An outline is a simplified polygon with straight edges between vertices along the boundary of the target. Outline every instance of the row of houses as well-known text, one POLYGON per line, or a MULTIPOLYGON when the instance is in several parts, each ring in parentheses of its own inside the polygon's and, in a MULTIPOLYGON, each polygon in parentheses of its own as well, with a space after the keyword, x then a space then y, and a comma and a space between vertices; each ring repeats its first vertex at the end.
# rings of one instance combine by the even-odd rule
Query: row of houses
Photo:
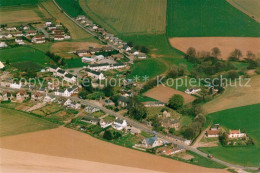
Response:
MULTIPOLYGON (((210 129, 205 132, 205 135, 210 138, 214 138, 219 137, 220 133, 219 128, 219 124, 214 124, 216 125, 213 125, 210 129)), ((228 137, 229 138, 241 138, 246 137, 246 133, 241 133, 240 129, 236 130, 229 130, 228 135, 227 133, 228 137)))
POLYGON ((91 54, 93 55, 97 53, 106 52, 110 52, 115 50, 110 46, 104 46, 100 48, 89 47, 88 49, 75 50, 77 51, 75 53, 79 56, 81 57, 88 56, 91 54))
POLYGON ((64 81, 71 83, 76 83, 77 81, 77 77, 56 66, 51 65, 47 70, 48 72, 52 72, 54 76, 58 77, 63 78, 64 81))

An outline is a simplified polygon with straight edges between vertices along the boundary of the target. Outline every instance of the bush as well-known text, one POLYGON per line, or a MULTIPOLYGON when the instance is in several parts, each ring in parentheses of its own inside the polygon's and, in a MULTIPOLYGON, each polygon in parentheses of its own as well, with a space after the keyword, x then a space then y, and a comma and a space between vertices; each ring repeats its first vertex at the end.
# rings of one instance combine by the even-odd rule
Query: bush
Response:
POLYGON ((169 103, 169 107, 173 108, 173 109, 177 110, 181 108, 182 108, 183 104, 184 104, 184 100, 183 96, 179 95, 180 94, 175 94, 174 96, 170 98, 169 103))

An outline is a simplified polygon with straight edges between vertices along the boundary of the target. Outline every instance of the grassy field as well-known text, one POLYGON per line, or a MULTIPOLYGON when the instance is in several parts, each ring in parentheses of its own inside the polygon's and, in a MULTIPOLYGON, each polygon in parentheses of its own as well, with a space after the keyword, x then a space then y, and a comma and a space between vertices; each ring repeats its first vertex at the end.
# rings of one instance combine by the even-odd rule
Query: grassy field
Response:
MULTIPOLYGON (((167 5, 168 25, 168 37, 181 37, 204 36, 260 36, 260 24, 256 22, 252 19, 234 7, 224 0, 196 0, 198 1, 190 0, 169 0, 167 5)), ((248 1, 244 2, 247 3, 248 1)))
POLYGON ((222 126, 229 129, 245 129, 248 135, 255 140, 255 146, 243 147, 223 147, 221 146, 209 148, 201 148, 201 150, 205 151, 222 160, 246 166, 259 166, 260 158, 260 125, 259 127, 260 121, 260 104, 251 105, 232 109, 225 110, 208 115, 213 121, 213 123, 218 123, 222 126))
POLYGON ((122 33, 126 34, 135 33, 164 33, 166 25, 166 10, 167 0, 129 0, 125 1, 121 0, 112 0, 108 1, 102 0, 79 0, 80 5, 83 10, 95 21, 99 24, 106 28, 107 30, 116 34, 122 33))
POLYGON ((56 0, 56 1, 62 9, 66 11, 71 17, 77 17, 79 15, 84 15, 84 11, 81 8, 79 4, 79 0, 56 0))
POLYGON ((9 6, 20 5, 18 6, 23 5, 33 5, 37 4, 39 0, 1 0, 0 2, 0 6, 9 6))
POLYGON ((259 12, 260 5, 260 1, 258 0, 227 0, 227 2, 228 2, 233 6, 240 10, 244 13, 258 22, 260 22, 260 10, 259 12))
POLYGON ((55 128, 58 126, 54 124, 45 120, 35 117, 29 114, 14 110, 0 107, 0 120, 1 118, 0 125, 0 137, 11 135, 13 135, 30 132, 47 129, 55 128))
POLYGON ((38 50, 30 47, 16 47, 16 48, 0 50, 1 58, 0 56, 0 61, 4 61, 9 60, 10 63, 24 62, 28 62, 28 61, 39 64, 40 65, 48 65, 46 64, 50 62, 50 59, 46 56, 44 52, 38 50))
POLYGON ((41 3, 41 7, 48 11, 50 15, 62 23, 70 32, 72 39, 80 39, 92 37, 91 35, 86 32, 81 28, 75 24, 57 8, 53 2, 49 0, 50 1, 43 2, 41 3))
MULTIPOLYGON (((258 103, 260 103, 259 97, 256 97, 260 95, 260 76, 254 76, 256 77, 252 77, 248 85, 250 85, 249 87, 241 86, 243 87, 236 86, 238 87, 226 87, 225 92, 221 95, 213 100, 203 105, 203 109, 204 108, 206 112, 210 113, 219 111, 232 108, 248 105, 258 103)), ((248 81, 245 81, 241 83, 244 84, 248 81)))
POLYGON ((153 58, 149 58, 149 59, 142 60, 134 65, 131 71, 131 74, 127 77, 130 78, 135 78, 133 77, 138 76, 140 77, 140 81, 142 81, 144 80, 143 77, 148 76, 149 78, 150 79, 156 76, 161 74, 162 73, 166 70, 166 68, 165 64, 161 63, 158 59, 153 58))
POLYGON ((0 18, 0 24, 16 25, 24 23, 33 22, 43 21, 44 16, 45 17, 37 7, 33 6, 17 7, 18 6, 10 8, 11 7, 1 7, 0 10, 0 16, 5 16, 0 18))

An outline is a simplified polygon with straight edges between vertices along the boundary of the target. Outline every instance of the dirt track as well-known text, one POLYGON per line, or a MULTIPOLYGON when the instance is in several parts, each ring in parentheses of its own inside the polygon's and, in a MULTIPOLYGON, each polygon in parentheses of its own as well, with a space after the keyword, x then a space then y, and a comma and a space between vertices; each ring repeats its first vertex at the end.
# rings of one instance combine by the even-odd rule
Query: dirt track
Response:
POLYGON ((260 57, 260 38, 248 37, 177 37, 175 38, 171 38, 169 39, 171 46, 172 46, 182 51, 182 52, 186 52, 189 47, 194 47, 197 51, 206 51, 210 52, 212 48, 217 47, 221 50, 222 57, 223 59, 227 59, 230 55, 230 54, 234 49, 238 49, 242 51, 243 56, 246 56, 247 51, 251 51, 257 55, 257 57, 260 57))
MULTIPOLYGON (((225 172, 225 170, 213 169, 205 168, 180 162, 149 154, 138 151, 133 150, 102 141, 94 138, 90 136, 67 128, 62 127, 55 129, 42 131, 7 137, 1 138, 0 147, 8 149, 42 154, 63 157, 90 161, 95 162, 99 162, 109 164, 125 166, 150 170, 168 172, 211 172, 225 172)), ((58 167, 62 168, 73 164, 67 160, 62 166, 62 164, 58 167)), ((38 162, 46 164, 41 161, 38 162)), ((74 168, 75 170, 76 164, 74 168)))

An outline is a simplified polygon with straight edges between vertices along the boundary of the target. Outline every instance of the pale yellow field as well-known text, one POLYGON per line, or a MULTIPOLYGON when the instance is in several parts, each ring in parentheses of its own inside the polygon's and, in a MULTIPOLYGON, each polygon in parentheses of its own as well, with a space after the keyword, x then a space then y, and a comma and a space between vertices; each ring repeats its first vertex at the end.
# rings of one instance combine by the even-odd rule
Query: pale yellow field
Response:
MULTIPOLYGON (((249 83, 250 87, 228 87, 222 95, 215 99, 209 102, 204 105, 203 106, 206 112, 209 113, 215 112, 227 109, 232 108, 259 103, 260 103, 260 76, 254 76, 249 83)), ((243 82, 244 83, 247 81, 243 82)))
POLYGON ((212 48, 217 47, 221 50, 221 58, 226 59, 229 57, 231 52, 235 49, 239 49, 242 53, 245 58, 247 51, 251 51, 257 55, 259 58, 260 56, 260 38, 254 37, 176 37, 174 38, 170 38, 170 42, 171 46, 176 48, 182 51, 182 52, 186 52, 189 47, 194 47, 197 51, 205 51, 210 52, 212 48))
POLYGON ((0 24, 20 23, 32 22, 36 21, 40 21, 42 20, 40 16, 34 11, 39 9, 36 8, 20 10, 19 9, 11 10, 13 9, 6 10, 6 8, 1 8, 0 11, 0 24))
POLYGON ((44 9, 49 12, 50 16, 51 15, 63 24, 70 32, 72 39, 81 39, 93 37, 91 35, 86 32, 81 28, 74 23, 58 9, 52 1, 45 1, 47 2, 42 2, 41 4, 44 9))
POLYGON ((225 0, 228 2, 236 8, 240 10, 244 13, 250 17, 254 19, 258 22, 260 22, 260 1, 258 0, 225 0))

